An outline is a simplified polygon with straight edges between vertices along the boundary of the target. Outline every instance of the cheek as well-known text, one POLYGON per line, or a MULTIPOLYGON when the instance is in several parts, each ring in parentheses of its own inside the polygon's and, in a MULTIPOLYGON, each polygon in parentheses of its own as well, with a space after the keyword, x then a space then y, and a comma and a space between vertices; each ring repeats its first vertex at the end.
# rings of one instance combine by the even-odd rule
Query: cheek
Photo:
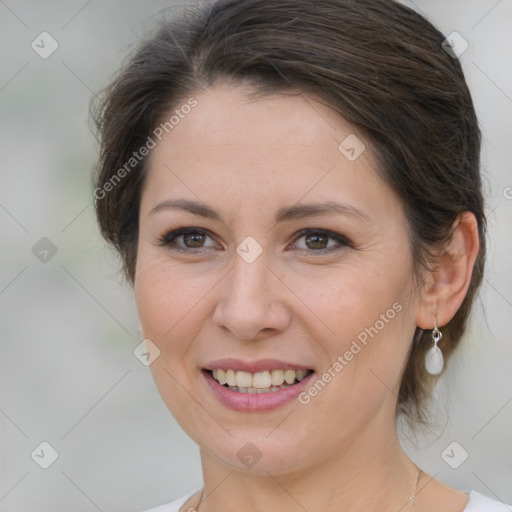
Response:
MULTIPOLYGON (((314 285, 314 295, 309 288, 312 306, 322 321, 314 335, 323 349, 324 373, 318 377, 329 382, 324 399, 317 402, 319 408, 326 408, 326 414, 333 403, 349 404, 363 416, 371 415, 389 395, 391 389, 396 389, 399 384, 401 371, 405 362, 409 344, 414 332, 414 323, 410 319, 412 311, 410 301, 410 280, 406 265, 389 268, 386 272, 374 269, 379 267, 374 265, 352 271, 340 272, 335 282, 324 282, 322 286, 314 285)), ((307 295, 307 283, 303 280, 304 288, 298 292, 307 295)))
POLYGON ((190 379, 196 367, 183 364, 190 360, 191 365, 195 359, 187 354, 191 349, 191 342, 197 335, 197 330, 201 323, 198 319, 201 306, 200 298, 204 294, 204 290, 166 262, 161 262, 144 266, 140 265, 137 271, 134 289, 137 308, 144 338, 148 338, 156 344, 160 350, 160 356, 151 364, 150 369, 157 388, 164 402, 177 420, 184 428, 190 421, 187 416, 190 409, 190 395, 186 390, 191 387, 190 379))
POLYGON ((144 336, 153 340, 161 350, 175 349, 179 350, 182 345, 172 342, 178 339, 187 340, 183 330, 190 326, 190 319, 200 311, 200 299, 204 292, 204 286, 200 286, 198 280, 189 279, 185 274, 176 271, 168 262, 163 262, 137 268, 134 290, 137 308, 144 336))
POLYGON ((331 354, 347 349, 346 345, 358 337, 362 341, 369 336, 368 331, 375 335, 375 327, 380 334, 397 329, 400 317, 404 316, 404 298, 410 289, 405 267, 401 272, 390 270, 386 272, 375 270, 375 266, 360 266, 356 268, 348 268, 338 272, 334 270, 331 277, 314 282, 308 279, 295 280, 294 291, 305 302, 321 321, 317 323, 320 329, 318 333, 331 354))
POLYGON ((171 282, 166 279, 162 279, 162 272, 156 267, 152 267, 141 270, 137 270, 135 286, 135 299, 140 320, 143 330, 144 337, 154 338, 159 341, 172 326, 174 322, 172 317, 176 314, 176 307, 180 305, 176 295, 172 293, 171 282))

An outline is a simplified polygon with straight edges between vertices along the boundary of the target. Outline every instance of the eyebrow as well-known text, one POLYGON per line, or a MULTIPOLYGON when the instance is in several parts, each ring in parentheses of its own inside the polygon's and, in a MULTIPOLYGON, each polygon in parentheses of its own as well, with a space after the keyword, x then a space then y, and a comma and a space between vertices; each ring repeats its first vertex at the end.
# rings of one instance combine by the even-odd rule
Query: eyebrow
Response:
MULTIPOLYGON (((331 201, 323 203, 297 204, 289 207, 283 207, 279 209, 275 215, 275 222, 280 223, 288 221, 297 220, 336 213, 366 221, 370 221, 370 217, 362 211, 350 205, 331 201)), ((161 202, 151 209, 149 216, 164 210, 180 210, 209 219, 222 221, 220 214, 210 207, 203 203, 195 201, 183 199, 169 200, 161 202)))

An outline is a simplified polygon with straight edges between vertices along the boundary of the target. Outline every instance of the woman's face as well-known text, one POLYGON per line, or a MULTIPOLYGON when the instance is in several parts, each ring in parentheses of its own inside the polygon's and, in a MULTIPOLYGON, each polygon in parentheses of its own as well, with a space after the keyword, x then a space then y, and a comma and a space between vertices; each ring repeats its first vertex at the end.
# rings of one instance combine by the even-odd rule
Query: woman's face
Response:
POLYGON ((398 197, 371 167, 376 165, 369 148, 364 149, 350 125, 327 107, 307 96, 276 96, 250 100, 241 86, 220 86, 195 95, 197 106, 183 109, 180 119, 152 151, 148 175, 141 201, 135 294, 143 335, 161 351, 150 367, 162 398, 183 429, 215 459, 235 468, 275 474, 309 467, 349 448, 363 434, 376 442, 393 431, 399 382, 415 327, 419 293, 414 292, 411 255, 406 220, 398 197), (193 231, 176 233, 182 227, 193 231))

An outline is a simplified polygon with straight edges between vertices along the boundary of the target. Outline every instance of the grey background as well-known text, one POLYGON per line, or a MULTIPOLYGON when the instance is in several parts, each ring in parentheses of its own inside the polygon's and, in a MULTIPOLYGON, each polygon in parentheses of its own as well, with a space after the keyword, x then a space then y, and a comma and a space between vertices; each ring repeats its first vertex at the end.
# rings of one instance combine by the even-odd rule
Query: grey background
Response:
MULTIPOLYGON (((198 449, 179 428, 158 395, 149 371, 132 354, 141 340, 131 290, 119 279, 118 263, 101 240, 94 221, 90 178, 97 147, 88 127, 88 104, 92 93, 101 90, 131 48, 172 3, 168 1, 37 1, 0 0, 0 138, 1 156, 0 213, 2 249, 0 255, 0 511, 114 511, 141 510, 176 498, 202 485, 198 449), (42 31, 48 31, 60 46, 48 59, 42 59, 31 47, 31 43, 42 31), (60 455, 45 471, 30 456, 43 440, 49 442, 60 455), (58 251, 46 262, 41 262, 31 250, 42 237, 50 239, 58 251)), ((404 430, 404 442, 413 459, 432 475, 461 490, 474 489, 512 504, 512 281, 511 248, 512 192, 511 153, 512 85, 512 0, 468 1, 415 0, 414 5, 446 33, 458 31, 470 45, 461 58, 483 128, 484 140, 483 169, 486 187, 490 245, 486 279, 474 312, 468 335, 435 396, 436 425, 415 437, 404 430), (459 459, 466 450, 470 457, 455 470, 440 455, 453 440, 459 444, 452 453, 459 459)))

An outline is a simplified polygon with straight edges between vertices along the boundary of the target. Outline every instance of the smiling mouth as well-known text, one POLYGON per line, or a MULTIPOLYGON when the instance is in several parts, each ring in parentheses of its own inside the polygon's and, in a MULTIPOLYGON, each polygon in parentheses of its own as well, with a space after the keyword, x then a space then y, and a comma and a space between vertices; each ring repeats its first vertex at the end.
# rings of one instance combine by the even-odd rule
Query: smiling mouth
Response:
POLYGON ((311 374, 314 370, 281 370, 279 369, 254 373, 218 368, 220 369, 204 370, 211 375, 213 379, 221 385, 233 391, 240 393, 266 393, 278 391, 294 385, 298 383, 311 374))

